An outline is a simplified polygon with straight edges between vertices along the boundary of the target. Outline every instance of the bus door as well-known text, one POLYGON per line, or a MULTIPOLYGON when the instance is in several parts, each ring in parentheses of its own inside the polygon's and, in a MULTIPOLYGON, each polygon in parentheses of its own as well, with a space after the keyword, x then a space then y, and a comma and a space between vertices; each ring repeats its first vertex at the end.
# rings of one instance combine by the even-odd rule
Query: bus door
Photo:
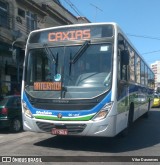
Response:
MULTIPOLYGON (((128 70, 129 58, 129 54, 128 50, 126 50, 124 45, 123 44, 123 49, 122 47, 118 49, 118 60, 117 77, 117 104, 117 110, 118 114, 117 119, 117 123, 121 123, 122 124, 117 124, 116 129, 116 131, 117 133, 123 130, 127 125, 128 119, 129 101, 129 89, 128 76, 129 78, 128 70)), ((124 44, 124 42, 122 43, 124 44)))
MULTIPOLYGON (((117 97, 118 101, 121 105, 123 108, 123 110, 121 112, 127 111, 128 110, 129 102, 129 90, 128 75, 128 62, 124 61, 127 59, 124 60, 124 59, 120 57, 119 63, 119 67, 120 66, 118 70, 119 70, 118 73, 119 74, 118 79, 118 83, 117 88, 118 86, 117 92, 118 90, 118 95, 117 97)), ((123 52, 125 51, 121 52, 121 54, 126 54, 128 52, 123 52)), ((126 55, 122 55, 124 56, 126 55)))
POLYGON ((118 63, 117 75, 118 79, 117 90, 117 99, 119 103, 120 103, 123 108, 119 108, 124 110, 120 110, 120 113, 128 110, 129 98, 129 82, 128 84, 129 76, 128 70, 129 60, 129 53, 127 43, 122 35, 119 34, 118 37, 118 50, 117 54, 118 54, 117 60, 118 58, 117 65, 118 63))

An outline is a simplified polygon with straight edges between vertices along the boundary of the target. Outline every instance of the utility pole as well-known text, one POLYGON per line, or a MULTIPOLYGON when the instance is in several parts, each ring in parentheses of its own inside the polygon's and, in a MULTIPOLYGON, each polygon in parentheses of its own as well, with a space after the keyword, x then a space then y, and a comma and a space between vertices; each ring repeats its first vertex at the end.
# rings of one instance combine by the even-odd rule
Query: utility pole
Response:
POLYGON ((95 20, 96 23, 97 14, 97 12, 98 10, 102 12, 104 11, 97 6, 91 3, 89 4, 94 7, 96 9, 95 20))

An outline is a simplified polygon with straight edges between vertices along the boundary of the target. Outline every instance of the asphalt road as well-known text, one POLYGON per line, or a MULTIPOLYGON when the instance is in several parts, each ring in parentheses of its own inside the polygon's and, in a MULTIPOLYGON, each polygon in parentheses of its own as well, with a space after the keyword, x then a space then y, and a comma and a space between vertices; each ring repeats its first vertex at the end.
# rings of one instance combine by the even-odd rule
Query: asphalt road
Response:
MULTIPOLYGON (((22 132, 15 134, 11 133, 6 129, 0 129, 0 155, 3 156, 52 156, 50 157, 57 156, 76 156, 79 165, 81 160, 80 158, 84 156, 130 156, 134 158, 148 156, 160 156, 160 108, 155 109, 151 109, 149 113, 149 118, 147 119, 142 117, 135 122, 131 128, 127 137, 102 138, 84 137, 57 137, 50 134, 40 133, 26 132, 22 132)), ((130 164, 128 163, 118 162, 116 163, 110 163, 113 164, 130 164)), ((99 164, 93 160, 93 162, 88 164, 99 164)), ((75 164, 74 162, 70 162, 66 163, 64 164, 75 164)), ((156 162, 151 162, 147 164, 156 164, 156 162)), ((55 164, 59 164, 62 162, 58 162, 55 164)), ((106 164, 106 162, 103 163, 106 164)))

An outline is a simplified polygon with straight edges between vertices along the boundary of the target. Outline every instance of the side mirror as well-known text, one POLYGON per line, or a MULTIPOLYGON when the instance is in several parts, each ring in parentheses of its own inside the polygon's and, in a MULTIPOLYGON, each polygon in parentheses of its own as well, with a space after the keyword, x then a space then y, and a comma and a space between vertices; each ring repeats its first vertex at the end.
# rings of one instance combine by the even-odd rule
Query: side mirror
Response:
POLYGON ((121 52, 121 61, 122 65, 129 65, 129 51, 128 50, 124 50, 122 51, 121 52))

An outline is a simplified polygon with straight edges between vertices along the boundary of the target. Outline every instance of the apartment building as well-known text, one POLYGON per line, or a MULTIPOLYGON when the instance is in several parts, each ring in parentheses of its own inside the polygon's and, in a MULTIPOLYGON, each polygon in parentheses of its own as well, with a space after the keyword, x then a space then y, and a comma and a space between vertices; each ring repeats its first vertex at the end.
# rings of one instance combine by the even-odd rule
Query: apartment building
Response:
POLYGON ((157 87, 160 87, 160 61, 156 61, 156 62, 151 64, 151 67, 155 75, 155 90, 157 90, 157 87))
POLYGON ((76 17, 66 9, 62 6, 59 0, 4 0, 0 0, 0 95, 12 94, 15 87, 20 90, 21 86, 22 74, 22 69, 24 57, 24 51, 27 38, 30 31, 37 29, 62 25, 82 23, 86 23, 90 21, 86 18, 80 17, 76 17))

